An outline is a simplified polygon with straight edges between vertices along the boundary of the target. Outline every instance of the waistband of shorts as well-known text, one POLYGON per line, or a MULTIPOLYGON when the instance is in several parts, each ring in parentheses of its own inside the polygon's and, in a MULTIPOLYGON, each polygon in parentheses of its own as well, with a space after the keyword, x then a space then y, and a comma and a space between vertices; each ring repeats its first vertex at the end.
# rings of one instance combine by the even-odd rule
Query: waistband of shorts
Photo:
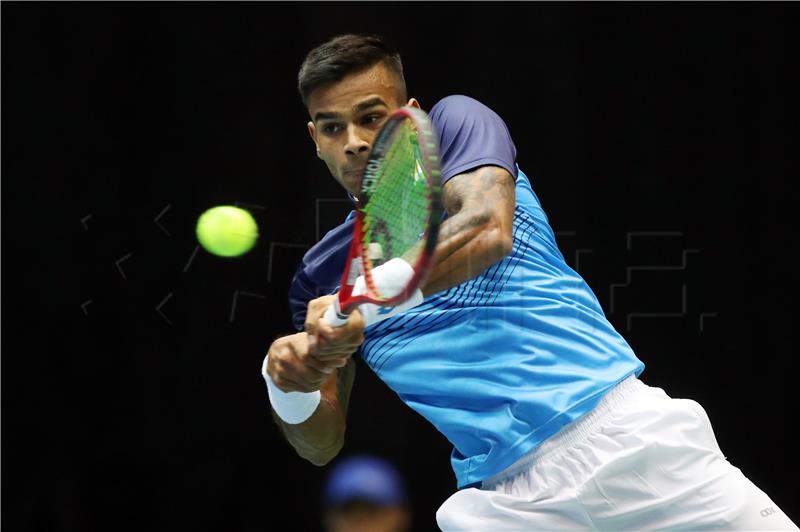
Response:
POLYGON ((483 481, 481 485, 482 489, 486 489, 535 466, 538 462, 557 454, 570 447, 582 441, 592 434, 615 409, 638 391, 647 386, 634 375, 629 375, 609 390, 591 411, 565 427, 501 472, 483 481))

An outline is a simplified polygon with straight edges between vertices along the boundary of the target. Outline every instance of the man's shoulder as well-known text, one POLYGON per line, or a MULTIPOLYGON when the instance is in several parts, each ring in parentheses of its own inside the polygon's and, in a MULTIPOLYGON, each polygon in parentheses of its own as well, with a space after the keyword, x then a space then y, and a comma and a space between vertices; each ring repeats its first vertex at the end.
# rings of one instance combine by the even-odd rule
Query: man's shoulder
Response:
POLYGON ((455 94, 443 98, 433 106, 429 114, 433 128, 437 132, 439 145, 442 156, 442 184, 454 176, 480 166, 493 165, 503 168, 516 177, 516 149, 507 126, 501 117, 486 105, 474 98, 461 94, 455 94))
POLYGON ((430 110, 431 115, 445 112, 450 113, 459 113, 490 112, 494 113, 489 107, 480 101, 467 95, 459 94, 454 94, 443 97, 430 110))
POLYGON ((504 120, 491 108, 477 99, 461 94, 456 94, 442 98, 430 109, 429 116, 433 125, 442 133, 446 135, 461 131, 465 126, 469 131, 476 127, 485 128, 493 128, 507 129, 504 120))

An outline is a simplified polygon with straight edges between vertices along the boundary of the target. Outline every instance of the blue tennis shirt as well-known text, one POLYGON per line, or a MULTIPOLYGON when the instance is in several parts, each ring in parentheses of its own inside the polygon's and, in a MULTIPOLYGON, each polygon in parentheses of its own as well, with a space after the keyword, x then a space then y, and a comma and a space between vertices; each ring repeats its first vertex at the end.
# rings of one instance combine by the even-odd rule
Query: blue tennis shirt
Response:
MULTIPOLYGON (((565 426, 592 410, 606 392, 627 376, 641 373, 645 367, 606 318, 597 299, 583 279, 565 263, 545 214, 527 176, 516 166, 516 151, 508 129, 500 117, 485 105, 465 96, 450 96, 437 103, 428 114, 439 136, 444 181, 480 166, 493 165, 507 169, 517 181, 512 253, 471 280, 427 298, 421 305, 368 327, 360 353, 363 360, 406 404, 430 421, 454 445, 451 460, 459 488, 475 485, 508 467, 565 426)), ((305 256, 293 280, 289 296, 295 326, 301 331, 308 300, 337 289, 351 238, 351 218, 325 235, 305 256)))

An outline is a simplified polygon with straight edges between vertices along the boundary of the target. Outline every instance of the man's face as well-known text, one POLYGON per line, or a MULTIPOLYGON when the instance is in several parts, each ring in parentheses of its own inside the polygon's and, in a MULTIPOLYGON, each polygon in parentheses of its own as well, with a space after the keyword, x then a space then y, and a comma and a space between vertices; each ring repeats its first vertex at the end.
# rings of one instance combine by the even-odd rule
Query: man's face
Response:
POLYGON ((369 69, 347 76, 340 81, 319 87, 309 95, 308 108, 312 120, 308 124, 308 131, 316 146, 318 157, 325 162, 334 178, 349 192, 357 196, 362 174, 375 137, 390 113, 403 105, 420 106, 414 98, 406 102, 400 101, 399 78, 382 64, 377 64, 369 69))

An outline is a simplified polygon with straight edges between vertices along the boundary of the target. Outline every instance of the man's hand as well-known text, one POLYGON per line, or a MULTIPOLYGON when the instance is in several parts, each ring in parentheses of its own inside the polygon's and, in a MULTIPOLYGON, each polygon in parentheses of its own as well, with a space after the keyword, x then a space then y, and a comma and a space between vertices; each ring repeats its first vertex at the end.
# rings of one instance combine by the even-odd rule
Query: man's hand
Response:
POLYGON ((309 350, 318 361, 337 367, 343 367, 349 358, 364 341, 364 331, 365 325, 359 310, 355 310, 349 315, 347 323, 340 327, 334 327, 327 323, 323 317, 328 308, 332 305, 337 295, 328 295, 309 301, 306 317, 305 330, 308 336, 309 350))
POLYGON ((267 371, 273 382, 278 388, 285 392, 297 391, 306 393, 319 390, 322 384, 333 371, 334 366, 320 362, 310 355, 309 351, 307 334, 304 332, 276 339, 270 347, 267 371))
POLYGON ((335 296, 325 296, 309 302, 305 327, 307 331, 276 339, 270 347, 267 370, 274 384, 285 392, 296 391, 308 393, 318 390, 336 368, 344 367, 350 357, 364 341, 364 323, 358 311, 354 311, 344 326, 335 328, 327 324, 322 317, 335 296))

